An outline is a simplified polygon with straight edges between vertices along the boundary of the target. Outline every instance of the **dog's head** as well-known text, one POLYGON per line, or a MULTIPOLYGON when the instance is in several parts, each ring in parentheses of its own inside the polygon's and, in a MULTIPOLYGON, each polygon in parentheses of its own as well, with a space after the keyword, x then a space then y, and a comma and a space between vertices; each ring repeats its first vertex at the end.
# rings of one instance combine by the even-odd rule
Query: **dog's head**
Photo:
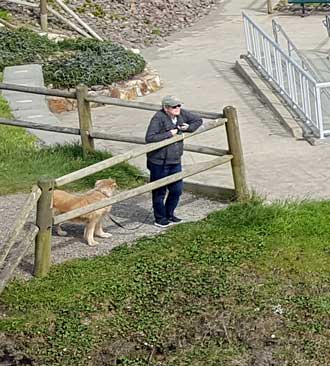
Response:
POLYGON ((97 180, 95 184, 95 188, 100 192, 104 194, 105 196, 110 197, 114 191, 117 187, 115 180, 111 179, 104 179, 100 180, 97 180))

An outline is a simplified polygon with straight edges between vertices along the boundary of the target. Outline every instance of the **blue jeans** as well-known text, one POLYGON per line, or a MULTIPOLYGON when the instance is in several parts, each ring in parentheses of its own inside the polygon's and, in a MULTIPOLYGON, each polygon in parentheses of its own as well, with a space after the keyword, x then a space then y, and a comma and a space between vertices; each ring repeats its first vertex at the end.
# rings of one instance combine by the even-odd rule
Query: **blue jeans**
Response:
MULTIPOLYGON (((165 219, 174 215, 174 211, 178 204, 180 197, 182 193, 183 185, 183 180, 178 181, 167 185, 168 186, 161 187, 152 191, 152 200, 155 220, 159 222, 165 219), (165 199, 166 193, 168 189, 168 194, 166 200, 165 199)), ((162 165, 158 165, 147 161, 147 167, 150 171, 150 183, 157 180, 182 171, 181 163, 177 164, 162 165)))

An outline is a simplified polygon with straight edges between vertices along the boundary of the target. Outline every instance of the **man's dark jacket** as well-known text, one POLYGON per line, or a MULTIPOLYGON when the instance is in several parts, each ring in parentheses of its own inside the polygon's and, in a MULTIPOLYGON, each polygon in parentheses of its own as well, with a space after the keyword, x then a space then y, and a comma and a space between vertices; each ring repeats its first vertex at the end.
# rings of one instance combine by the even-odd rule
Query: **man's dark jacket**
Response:
MULTIPOLYGON (((181 108, 180 116, 177 116, 177 122, 175 126, 170 118, 163 109, 162 109, 153 116, 148 127, 145 139, 147 143, 158 142, 172 137, 170 130, 175 129, 176 127, 185 123, 189 125, 188 129, 183 132, 193 132, 201 126, 202 120, 199 116, 181 108)), ((183 141, 181 141, 148 153, 147 154, 147 160, 152 163, 160 165, 169 164, 177 164, 181 162, 181 157, 183 153, 183 141)))

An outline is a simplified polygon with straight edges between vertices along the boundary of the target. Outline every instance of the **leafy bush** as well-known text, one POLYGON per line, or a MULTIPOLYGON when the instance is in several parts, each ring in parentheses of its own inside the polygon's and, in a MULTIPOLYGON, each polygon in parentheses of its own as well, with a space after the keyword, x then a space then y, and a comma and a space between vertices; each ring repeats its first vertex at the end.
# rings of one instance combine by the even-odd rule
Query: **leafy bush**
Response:
POLYGON ((44 75, 46 84, 51 84, 57 88, 65 88, 74 87, 81 82, 89 86, 96 85, 107 85, 120 80, 125 80, 143 71, 145 64, 144 59, 139 55, 137 55, 121 46, 108 41, 102 42, 97 40, 80 38, 75 40, 70 39, 57 43, 26 29, 22 28, 14 31, 4 30, 0 30, 0 47, 2 51, 0 55, 0 72, 7 66, 21 65, 27 63, 39 63, 43 64, 44 75))
POLYGON ((58 46, 55 42, 51 41, 45 36, 41 36, 28 29, 21 28, 14 31, 3 29, 0 30, 0 47, 1 51, 0 58, 0 72, 7 66, 13 66, 28 63, 44 63, 50 55, 59 50, 58 46))
POLYGON ((52 60, 44 66, 44 74, 46 83, 51 83, 55 87, 73 87, 79 83, 83 83, 89 86, 96 85, 108 85, 114 82, 127 79, 143 71, 145 64, 144 59, 139 55, 135 54, 131 51, 125 49, 121 46, 108 42, 101 42, 94 40, 87 40, 82 39, 75 41, 71 40, 63 41, 58 46, 63 50, 75 51, 75 54, 69 53, 65 59, 52 60))

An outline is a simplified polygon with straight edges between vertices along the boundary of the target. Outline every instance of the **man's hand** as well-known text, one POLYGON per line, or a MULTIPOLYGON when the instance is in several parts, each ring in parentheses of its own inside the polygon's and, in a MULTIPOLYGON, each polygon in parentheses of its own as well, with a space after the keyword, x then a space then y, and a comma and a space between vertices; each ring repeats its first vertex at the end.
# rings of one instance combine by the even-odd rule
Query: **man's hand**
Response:
POLYGON ((178 126, 178 128, 182 131, 186 131, 188 129, 189 125, 186 123, 184 123, 178 126))
POLYGON ((178 129, 174 129, 170 130, 170 131, 172 135, 173 136, 174 136, 178 133, 178 129))

